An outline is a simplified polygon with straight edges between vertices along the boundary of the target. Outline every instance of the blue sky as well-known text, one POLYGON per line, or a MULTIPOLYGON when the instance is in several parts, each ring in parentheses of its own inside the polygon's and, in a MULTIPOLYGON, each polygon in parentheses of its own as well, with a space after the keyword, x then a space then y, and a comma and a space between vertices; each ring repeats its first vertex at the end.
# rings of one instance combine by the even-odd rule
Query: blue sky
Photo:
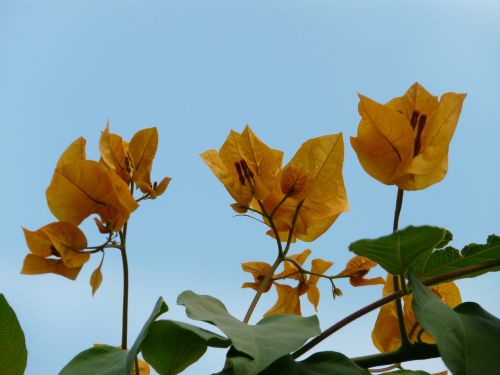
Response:
MULTIPOLYGON (((454 233, 454 245, 460 247, 471 242, 484 242, 490 233, 500 233, 500 199, 498 88, 500 84, 500 5, 494 1, 234 1, 46 1, 0 0, 0 107, 2 182, 0 290, 14 307, 25 331, 29 353, 27 375, 56 374, 74 355, 95 343, 120 344, 121 270, 119 254, 111 252, 106 256, 102 288, 92 298, 88 281, 100 258, 92 258, 74 282, 53 275, 25 276, 18 274, 27 251, 20 226, 36 229, 54 220, 45 203, 45 191, 60 153, 76 138, 83 135, 88 141, 88 157, 97 158, 97 142, 108 118, 113 131, 128 139, 139 129, 157 125, 161 137, 152 177, 173 176, 168 192, 156 201, 146 201, 131 218, 128 243, 131 278, 130 339, 137 334, 160 294, 171 307, 165 318, 187 321, 183 309, 175 304, 176 296, 186 288, 221 299, 233 315, 242 318, 253 294, 239 286, 250 278, 240 269, 240 262, 255 260, 272 262, 276 253, 273 241, 258 222, 233 216, 230 197, 199 157, 199 152, 220 147, 230 129, 242 130, 247 123, 269 146, 283 150, 287 161, 305 139, 343 131, 346 142, 344 177, 351 210, 341 216, 331 229, 315 242, 294 244, 295 253, 311 247, 314 256, 335 261, 332 272, 339 272, 351 256, 346 247, 355 239, 385 235, 391 230, 396 188, 378 183, 363 171, 346 139, 357 132, 357 92, 381 102, 400 95, 417 80, 436 96, 448 91, 469 93, 451 146, 449 172, 444 181, 428 189, 406 194, 400 226, 426 224, 445 227, 454 233)), ((327 284, 319 285, 323 293, 319 313, 322 329, 380 296, 381 287, 353 288, 341 281, 344 297, 333 301, 327 284)), ((371 313, 338 333, 319 348, 356 356, 375 353, 369 336, 377 313, 371 313)), ((497 273, 479 279, 459 281, 463 299, 476 301, 492 313, 500 316, 500 302, 492 298, 491 287, 500 281, 497 273)), ((198 364, 187 369, 186 374, 202 374, 222 368, 224 351, 210 350, 198 364)), ((269 293, 256 310, 254 321, 274 303, 274 293, 269 293)), ((93 245, 101 242, 90 220, 82 225, 93 245)), ((438 360, 409 366, 438 371, 445 368, 438 360)), ((311 315, 314 311, 304 303, 304 314, 311 315)))

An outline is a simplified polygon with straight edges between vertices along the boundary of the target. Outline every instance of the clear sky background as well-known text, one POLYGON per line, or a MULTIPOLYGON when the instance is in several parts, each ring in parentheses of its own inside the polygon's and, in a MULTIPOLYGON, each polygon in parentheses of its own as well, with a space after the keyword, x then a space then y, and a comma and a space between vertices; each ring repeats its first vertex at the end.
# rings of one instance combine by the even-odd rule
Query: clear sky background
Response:
MULTIPOLYGON (((347 139, 356 133, 358 91, 382 103, 401 94, 417 80, 436 96, 448 91, 469 93, 450 150, 449 172, 444 181, 424 191, 406 193, 400 226, 427 224, 445 227, 454 233, 454 245, 460 247, 471 242, 484 242, 490 233, 500 234, 500 156, 499 152, 500 6, 497 1, 328 1, 324 0, 288 1, 185 0, 181 1, 48 1, 0 0, 0 109, 1 143, 0 290, 15 309, 25 332, 29 353, 27 375, 54 375, 75 355, 95 343, 120 344, 122 276, 119 254, 110 250, 105 260, 103 285, 92 298, 88 278, 101 259, 94 256, 74 282, 55 275, 25 276, 19 274, 27 249, 20 226, 34 230, 54 220, 45 202, 45 191, 60 153, 78 136, 86 137, 89 158, 98 158, 97 141, 109 118, 112 130, 128 139, 139 129, 156 125, 161 137, 152 177, 173 176, 167 193, 156 201, 145 201, 130 220, 128 244, 131 278, 129 340, 133 340, 161 294, 171 309, 164 317, 188 322, 183 309, 175 303, 177 295, 186 288, 221 299, 232 314, 242 319, 254 292, 239 287, 252 276, 241 271, 240 262, 255 260, 273 262, 276 245, 259 222, 233 216, 229 194, 199 158, 201 151, 221 146, 230 129, 241 131, 247 122, 265 143, 284 151, 287 161, 304 140, 321 135, 343 132, 346 142, 344 177, 351 208, 318 241, 293 245, 293 253, 312 248, 313 256, 335 261, 331 273, 340 271, 351 256, 346 247, 356 239, 385 235, 391 231, 396 188, 379 183, 363 171, 347 139)), ((341 280, 344 296, 333 302, 327 281, 321 284, 320 319, 323 329, 360 307, 379 298, 382 287, 353 288, 341 280)), ((348 326, 318 348, 341 351, 351 357, 375 353, 370 337, 376 311, 348 326)), ((476 301, 493 314, 500 315, 498 293, 499 273, 458 282, 464 301, 476 301)), ((222 369, 224 350, 210 349, 199 363, 187 369, 186 374, 205 374, 222 369)), ((254 316, 253 323, 275 302, 274 290, 262 300, 254 316)), ((81 225, 93 246, 102 242, 90 220, 81 225)), ((424 365, 413 363, 407 366, 438 371, 445 367, 436 359, 424 365)), ((303 314, 311 315, 315 311, 304 301, 303 314)))

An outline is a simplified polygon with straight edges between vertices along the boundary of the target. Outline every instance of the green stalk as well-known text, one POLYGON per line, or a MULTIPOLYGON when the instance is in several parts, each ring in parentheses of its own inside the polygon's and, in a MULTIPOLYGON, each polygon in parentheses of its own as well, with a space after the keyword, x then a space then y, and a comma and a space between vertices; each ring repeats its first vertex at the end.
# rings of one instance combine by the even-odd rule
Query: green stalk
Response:
MULTIPOLYGON (((403 310, 402 306, 401 299, 397 299, 395 302, 401 339, 401 346, 404 347, 411 345, 406 332, 403 310)), ((399 219, 403 202, 404 190, 398 188, 394 217, 393 228, 393 232, 398 231, 399 219)), ((393 278, 393 282, 394 292, 400 292, 400 283, 401 279, 400 276, 394 275, 393 278)))

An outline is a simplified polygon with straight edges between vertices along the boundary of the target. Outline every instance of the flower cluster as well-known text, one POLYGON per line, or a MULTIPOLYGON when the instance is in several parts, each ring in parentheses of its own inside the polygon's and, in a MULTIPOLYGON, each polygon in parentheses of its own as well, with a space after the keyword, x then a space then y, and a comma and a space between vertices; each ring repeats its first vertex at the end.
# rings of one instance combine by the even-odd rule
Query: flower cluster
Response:
POLYGON ((58 160, 52 179, 46 193, 49 209, 58 220, 34 231, 23 228, 26 241, 31 253, 25 258, 22 270, 23 274, 55 273, 71 279, 75 279, 84 263, 90 259, 90 252, 86 252, 87 240, 84 234, 77 226, 84 220, 94 213, 99 231, 108 235, 108 244, 114 234, 120 232, 131 214, 137 209, 139 199, 151 199, 163 194, 171 178, 166 177, 159 183, 152 183, 150 175, 158 143, 158 133, 156 128, 147 128, 136 133, 129 142, 124 141, 120 136, 109 132, 109 123, 101 135, 99 146, 101 157, 99 161, 86 159, 86 141, 82 136, 69 145, 58 160), (144 195, 136 201, 133 195, 135 185, 144 195))

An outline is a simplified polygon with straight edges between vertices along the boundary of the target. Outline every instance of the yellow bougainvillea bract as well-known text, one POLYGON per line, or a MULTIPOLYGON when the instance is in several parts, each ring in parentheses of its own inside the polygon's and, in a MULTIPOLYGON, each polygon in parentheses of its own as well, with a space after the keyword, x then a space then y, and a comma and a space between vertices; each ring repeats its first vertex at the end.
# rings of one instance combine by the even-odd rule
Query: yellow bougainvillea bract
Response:
POLYGON ((351 136, 351 143, 361 164, 367 173, 385 184, 395 185, 404 190, 420 190, 439 182, 445 177, 448 167, 448 149, 460 115, 465 94, 445 93, 439 100, 430 94, 419 84, 415 83, 403 96, 395 98, 385 104, 380 104, 362 95, 358 107, 361 117, 356 138, 351 136))
POLYGON ((90 254, 80 252, 87 247, 87 239, 81 230, 74 224, 67 222, 53 222, 35 231, 30 231, 24 228, 23 229, 26 241, 31 253, 26 256, 21 273, 26 274, 32 274, 53 273, 61 275, 70 279, 75 279, 84 263, 88 261, 90 254))
MULTIPOLYGON (((341 134, 329 135, 311 139, 303 144, 289 163, 283 169, 281 165, 283 155, 281 151, 270 148, 257 138, 248 125, 241 134, 232 130, 219 151, 209 150, 200 155, 216 176, 224 185, 236 202, 233 208, 238 212, 243 212, 251 206, 258 211, 263 206, 268 213, 274 212, 273 221, 282 241, 287 239, 288 232, 292 227, 297 206, 301 205, 294 227, 293 236, 305 241, 312 241, 324 233, 341 213, 349 209, 342 175, 343 153, 343 140, 341 134)), ((267 232, 273 237, 275 233, 271 230, 267 232)))
MULTIPOLYGON (((401 340, 395 303, 388 303, 380 308, 379 312, 372 334, 372 340, 377 349, 382 352, 386 352, 398 349, 401 345, 401 340)), ((431 289, 442 301, 452 308, 461 303, 461 297, 458 287, 452 282, 448 282, 431 287, 431 289)), ((411 306, 412 296, 408 295, 403 297, 404 307, 404 318, 406 331, 410 342, 415 342, 420 332, 420 327, 416 321, 415 315, 411 306)), ((383 294, 384 297, 394 292, 392 275, 388 275, 384 285, 383 294)), ((421 340, 426 343, 435 343, 431 336, 425 332, 421 336, 421 340)))

